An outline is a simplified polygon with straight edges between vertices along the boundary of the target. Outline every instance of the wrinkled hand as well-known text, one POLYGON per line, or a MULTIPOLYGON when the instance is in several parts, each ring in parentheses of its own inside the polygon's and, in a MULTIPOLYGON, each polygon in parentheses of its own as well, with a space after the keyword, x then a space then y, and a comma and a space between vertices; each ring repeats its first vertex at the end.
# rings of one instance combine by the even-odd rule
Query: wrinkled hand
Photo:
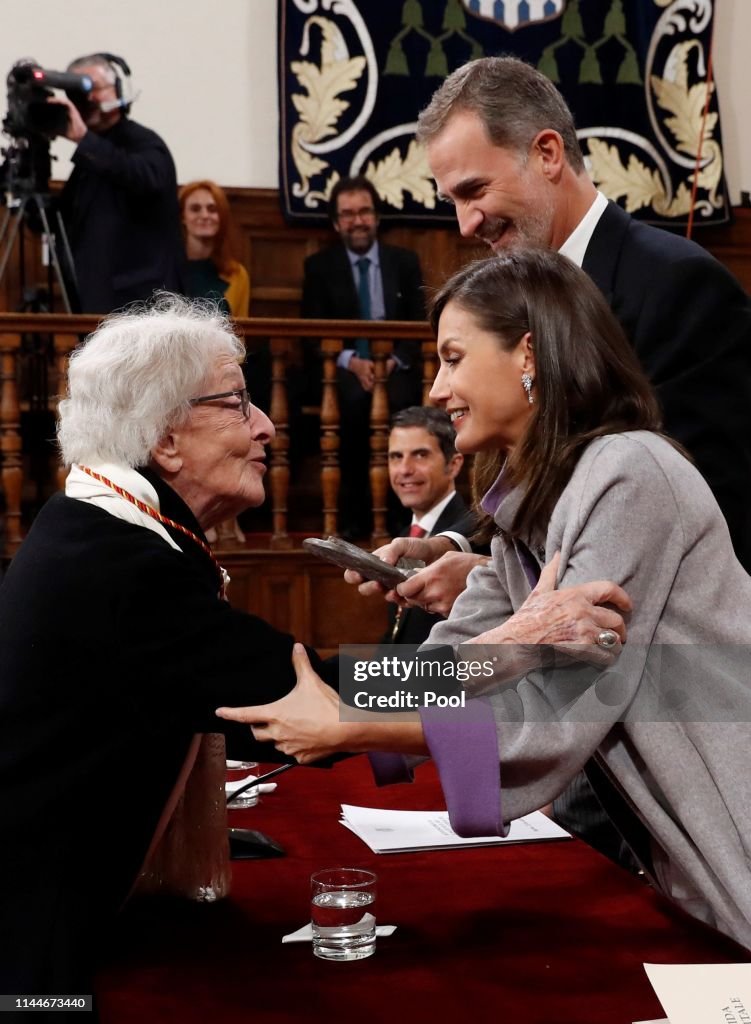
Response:
POLYGON ((467 578, 471 570, 477 565, 488 561, 486 556, 451 550, 403 583, 399 584, 396 591, 407 606, 417 606, 423 608, 426 612, 448 616, 457 597, 466 588, 467 578))
POLYGON ((600 580, 555 590, 560 557, 558 552, 551 563, 543 569, 537 585, 522 606, 502 625, 479 635, 467 643, 532 645, 547 644, 567 652, 578 658, 599 663, 610 663, 617 656, 626 640, 626 626, 622 614, 605 605, 613 605, 625 614, 632 609, 631 600, 623 589, 612 581, 600 580), (606 629, 613 630, 620 640, 613 648, 605 649, 595 644, 599 633, 606 629))
POLYGON ((50 97, 47 102, 53 104, 66 107, 68 114, 67 130, 63 133, 65 137, 77 143, 86 135, 88 129, 77 108, 67 97, 56 95, 54 98, 50 97))
POLYGON ((372 392, 374 387, 375 377, 375 363, 371 360, 362 358, 354 354, 350 360, 348 365, 348 369, 357 376, 361 386, 367 392, 372 392))
MULTIPOLYGON (((450 542, 446 537, 423 538, 400 537, 374 550, 373 554, 391 565, 396 565, 400 558, 404 557, 422 560, 428 565, 440 557, 448 550, 455 550, 450 542)), ((395 590, 389 590, 375 581, 368 581, 360 574, 354 570, 346 570, 343 577, 347 583, 358 586, 359 592, 364 596, 379 594, 385 595, 386 600, 402 605, 406 603, 395 590)))
POLYGON ((306 764, 346 749, 345 742, 348 731, 346 724, 339 721, 339 696, 313 671, 303 644, 294 644, 292 660, 297 676, 297 683, 290 693, 277 701, 265 705, 237 708, 219 707, 215 713, 220 718, 249 724, 255 739, 262 742, 271 741, 280 752, 294 757, 301 764, 306 764))

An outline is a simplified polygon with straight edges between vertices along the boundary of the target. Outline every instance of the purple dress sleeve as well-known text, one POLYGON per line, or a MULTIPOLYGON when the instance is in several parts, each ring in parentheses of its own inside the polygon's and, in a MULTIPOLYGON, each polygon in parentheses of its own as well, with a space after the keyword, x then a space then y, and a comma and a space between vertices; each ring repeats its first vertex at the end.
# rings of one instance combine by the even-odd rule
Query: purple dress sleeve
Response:
MULTIPOLYGON (((425 738, 438 771, 452 828, 462 837, 505 835, 508 830, 503 821, 501 805, 501 786, 496 724, 490 703, 481 698, 470 700, 465 709, 421 709, 420 713, 425 738)), ((369 756, 376 783, 382 785, 412 780, 414 760, 398 754, 374 753, 369 756)))

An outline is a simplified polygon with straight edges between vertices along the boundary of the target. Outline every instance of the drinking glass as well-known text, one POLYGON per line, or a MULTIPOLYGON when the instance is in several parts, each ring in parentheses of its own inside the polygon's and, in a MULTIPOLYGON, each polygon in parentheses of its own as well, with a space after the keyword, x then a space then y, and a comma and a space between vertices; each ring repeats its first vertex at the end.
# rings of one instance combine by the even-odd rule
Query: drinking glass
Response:
POLYGON ((314 955, 325 960, 346 961, 363 959, 375 953, 376 926, 375 907, 377 878, 375 874, 363 869, 341 867, 318 871, 311 876, 311 914, 314 955))
MULTIPOLYGON (((228 784, 227 794, 228 798, 237 787, 257 776, 258 763, 250 761, 228 760, 226 762, 226 780, 228 784)), ((228 805, 230 809, 234 808, 241 809, 252 807, 258 803, 259 795, 258 787, 252 787, 244 792, 236 799, 231 800, 228 805)))

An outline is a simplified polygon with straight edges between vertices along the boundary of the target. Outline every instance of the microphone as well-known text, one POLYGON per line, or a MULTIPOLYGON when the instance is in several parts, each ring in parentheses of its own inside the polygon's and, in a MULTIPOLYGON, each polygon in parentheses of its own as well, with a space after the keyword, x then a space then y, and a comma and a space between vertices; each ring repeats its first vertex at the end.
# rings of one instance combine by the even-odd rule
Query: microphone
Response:
POLYGON ((133 96, 128 98, 122 97, 113 100, 103 101, 97 104, 98 108, 104 113, 108 113, 117 109, 129 107, 140 95, 140 92, 136 92, 133 96))

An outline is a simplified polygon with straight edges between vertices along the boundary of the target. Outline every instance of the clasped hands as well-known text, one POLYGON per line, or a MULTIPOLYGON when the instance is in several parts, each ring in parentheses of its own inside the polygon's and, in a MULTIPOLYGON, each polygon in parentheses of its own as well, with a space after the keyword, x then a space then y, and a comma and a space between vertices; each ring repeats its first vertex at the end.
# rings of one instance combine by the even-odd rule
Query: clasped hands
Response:
MULTIPOLYGON (((373 360, 361 357, 354 354, 351 357, 347 368, 357 377, 362 388, 367 392, 372 392, 375 384, 375 364, 373 360)), ((389 358, 386 363, 386 376, 390 375, 396 364, 394 358, 389 358)))
MULTIPOLYGON (((510 645, 493 682, 511 679, 538 665, 539 645, 550 645, 576 659, 604 665, 613 663, 627 637, 624 616, 632 609, 631 601, 623 589, 612 581, 600 580, 555 590, 560 558, 558 554, 543 570, 537 585, 517 612, 500 625, 465 642, 476 645, 510 645), (611 630, 619 637, 616 646, 607 649, 598 646, 597 639, 602 630, 611 630)), ((249 724, 256 740, 273 742, 278 750, 306 764, 338 752, 354 753, 379 747, 374 740, 373 727, 356 722, 341 722, 339 696, 315 673, 301 644, 295 644, 292 658, 297 678, 294 689, 279 701, 254 707, 216 709, 217 717, 249 724)), ((420 753, 414 726, 404 726, 405 749, 420 753)), ((393 559, 392 565, 403 553, 417 558, 422 540, 406 539, 409 546, 393 559)), ((360 577, 360 588, 380 588, 378 584, 365 583, 360 577)), ((348 569, 349 582, 358 582, 356 573, 348 569)), ((399 591, 413 583, 413 578, 398 587, 399 591)))

